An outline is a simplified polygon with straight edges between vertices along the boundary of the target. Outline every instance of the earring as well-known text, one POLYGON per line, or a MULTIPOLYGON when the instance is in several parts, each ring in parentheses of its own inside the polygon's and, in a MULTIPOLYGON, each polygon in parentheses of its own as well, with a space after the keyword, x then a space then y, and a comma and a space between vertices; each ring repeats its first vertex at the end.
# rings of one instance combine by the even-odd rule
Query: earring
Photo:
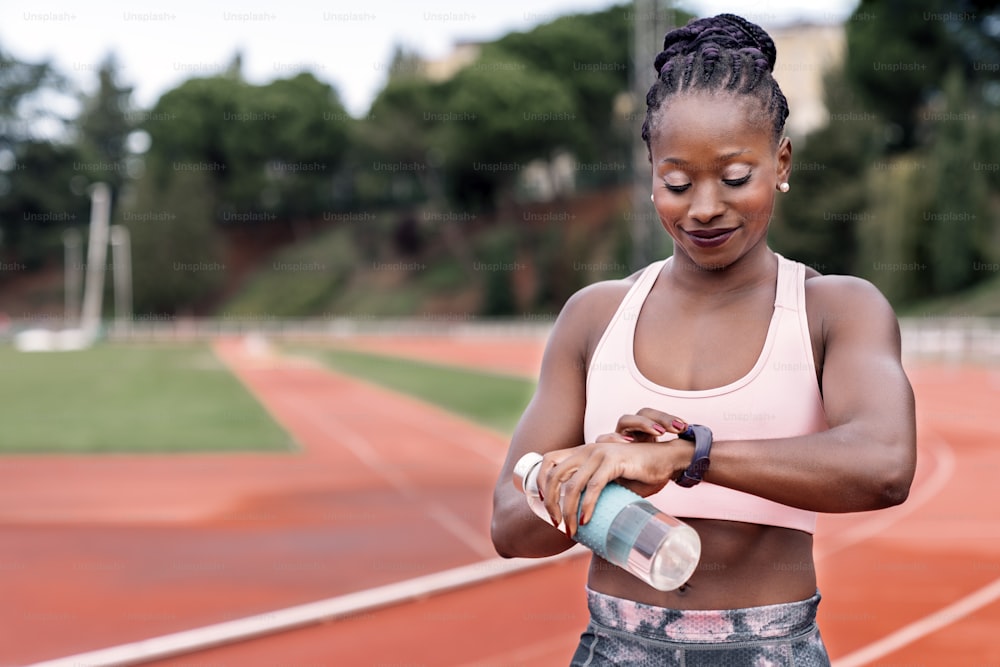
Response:
POLYGON ((654 202, 655 202, 655 198, 653 194, 650 195, 650 200, 654 202))
POLYGON ((790 190, 790 186, 788 182, 782 182, 778 187, 778 188, 782 193, 786 193, 790 190))

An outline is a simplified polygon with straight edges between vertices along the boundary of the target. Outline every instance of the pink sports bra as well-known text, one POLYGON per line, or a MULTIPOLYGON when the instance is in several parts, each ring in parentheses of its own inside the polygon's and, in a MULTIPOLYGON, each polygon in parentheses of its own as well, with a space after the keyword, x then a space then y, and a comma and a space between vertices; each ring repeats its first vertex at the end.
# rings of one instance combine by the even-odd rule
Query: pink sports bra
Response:
MULTIPOLYGON (((633 414, 644 407, 651 407, 712 428, 716 441, 782 438, 818 432, 828 427, 817 381, 805 306, 805 266, 778 256, 778 273, 775 303, 764 346, 753 368, 743 377, 719 388, 690 391, 677 390, 656 384, 639 372, 633 353, 635 326, 643 304, 667 259, 649 265, 632 286, 609 323, 596 348, 588 370, 586 390, 585 440, 592 443, 599 435, 613 432, 622 414, 633 414)), ((813 533, 817 514, 707 482, 703 482, 689 489, 670 483, 649 499, 666 513, 679 518, 719 519, 785 527, 813 533)))

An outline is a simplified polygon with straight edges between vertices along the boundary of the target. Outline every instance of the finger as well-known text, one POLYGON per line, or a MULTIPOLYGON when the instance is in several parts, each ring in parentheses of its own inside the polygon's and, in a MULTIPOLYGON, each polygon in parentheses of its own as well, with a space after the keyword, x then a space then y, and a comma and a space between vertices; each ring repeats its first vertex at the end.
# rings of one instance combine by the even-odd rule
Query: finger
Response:
POLYGON ((615 432, 617 433, 602 434, 596 438, 595 442, 600 443, 605 443, 609 442, 614 443, 626 443, 635 441, 635 437, 630 435, 623 434, 615 432))
POLYGON ((597 499, 610 477, 608 471, 608 459, 599 450, 595 450, 585 461, 581 462, 572 475, 563 485, 564 492, 562 500, 562 514, 567 536, 572 537, 576 534, 580 520, 582 507, 590 507, 591 515, 597 499))
POLYGON ((650 442, 663 435, 668 432, 668 428, 651 418, 639 415, 623 415, 619 420, 616 426, 616 431, 625 435, 631 436, 636 440, 642 442, 650 442))
POLYGON ((675 415, 652 408, 645 407, 639 410, 637 415, 648 418, 663 426, 668 432, 675 433, 683 432, 687 428, 688 424, 685 420, 680 418, 675 415))
POLYGON ((538 477, 538 484, 541 497, 554 526, 558 527, 563 518, 560 500, 563 494, 562 483, 572 475, 576 468, 574 453, 579 453, 572 450, 557 450, 544 455, 538 477))
POLYGON ((607 484, 617 477, 613 472, 610 466, 605 465, 597 469, 593 474, 588 481, 584 491, 579 516, 580 525, 586 525, 592 518, 600 495, 607 484))

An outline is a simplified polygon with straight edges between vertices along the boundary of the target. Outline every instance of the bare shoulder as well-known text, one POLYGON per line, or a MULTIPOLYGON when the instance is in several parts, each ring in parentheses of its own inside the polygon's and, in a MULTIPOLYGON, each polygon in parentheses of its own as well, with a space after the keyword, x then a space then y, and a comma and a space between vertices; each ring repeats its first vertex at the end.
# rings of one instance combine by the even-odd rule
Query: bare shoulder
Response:
POLYGON ((832 334, 854 332, 886 337, 891 341, 898 341, 899 327, 895 313, 890 303, 877 287, 865 279, 847 275, 822 275, 809 268, 806 277, 805 287, 807 308, 811 319, 821 323, 823 337, 828 343, 832 334))
POLYGON ((556 321, 550 336, 550 346, 557 345, 564 349, 572 349, 579 362, 585 365, 603 333, 629 290, 634 285, 641 271, 624 278, 596 282, 580 289, 567 300, 556 321))

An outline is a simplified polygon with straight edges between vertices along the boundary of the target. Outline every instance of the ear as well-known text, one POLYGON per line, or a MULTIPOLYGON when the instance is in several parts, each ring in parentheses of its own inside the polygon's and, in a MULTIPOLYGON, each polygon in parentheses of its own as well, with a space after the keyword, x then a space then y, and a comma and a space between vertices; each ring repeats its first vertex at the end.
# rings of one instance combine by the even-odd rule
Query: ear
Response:
POLYGON ((789 138, 785 136, 780 141, 776 150, 776 183, 788 182, 792 168, 792 146, 789 138))

